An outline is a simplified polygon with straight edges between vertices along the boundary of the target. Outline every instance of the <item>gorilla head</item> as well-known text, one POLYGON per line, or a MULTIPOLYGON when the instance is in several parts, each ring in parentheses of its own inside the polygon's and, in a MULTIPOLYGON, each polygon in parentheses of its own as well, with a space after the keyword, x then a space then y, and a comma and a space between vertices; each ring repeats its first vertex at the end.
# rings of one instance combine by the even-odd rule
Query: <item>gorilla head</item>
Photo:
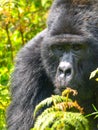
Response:
MULTIPOLYGON (((32 116, 35 107, 39 102, 55 93, 60 94, 66 87, 70 87, 78 91, 78 96, 74 97, 84 109, 85 113, 90 113, 93 111, 92 106, 93 103, 97 108, 98 104, 98 85, 95 80, 89 80, 90 73, 98 67, 98 6, 98 1, 90 0, 55 0, 51 9, 50 14, 48 20, 48 24, 47 28, 38 35, 27 44, 19 53, 17 57, 16 65, 15 70, 13 74, 12 81, 12 102, 9 108, 8 113, 8 124, 9 130, 29 130, 32 126, 34 122, 32 116)), ((95 120, 92 130, 97 130, 97 124, 95 120)))
POLYGON ((98 25, 97 27, 98 19, 98 13, 96 9, 95 11, 95 6, 93 7, 89 0, 86 4, 84 0, 83 5, 81 0, 81 5, 77 5, 78 0, 77 1, 69 1, 63 0, 61 3, 61 0, 57 0, 53 5, 51 11, 48 22, 49 30, 42 43, 41 48, 41 54, 44 67, 46 70, 47 74, 50 78, 55 86, 57 92, 60 93, 68 86, 72 88, 77 90, 79 94, 76 98, 84 107, 86 105, 85 109, 89 112, 91 104, 95 102, 95 96, 96 82, 94 81, 90 81, 89 78, 91 71, 92 71, 97 68, 98 64, 98 25), (71 4, 69 3, 74 2, 71 4))

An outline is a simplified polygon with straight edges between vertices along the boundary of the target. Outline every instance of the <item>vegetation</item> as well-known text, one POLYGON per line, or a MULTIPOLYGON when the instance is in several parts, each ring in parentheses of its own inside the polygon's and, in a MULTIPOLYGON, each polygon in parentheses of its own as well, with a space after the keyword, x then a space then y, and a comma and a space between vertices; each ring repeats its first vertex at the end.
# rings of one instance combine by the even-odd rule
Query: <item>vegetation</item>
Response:
POLYGON ((35 124, 33 129, 31 130, 90 130, 90 129, 89 125, 90 126, 88 121, 83 114, 83 107, 82 109, 76 101, 72 101, 69 97, 70 92, 71 94, 72 92, 74 96, 78 93, 75 90, 68 88, 62 93, 62 96, 56 95, 51 96, 53 97, 48 98, 43 101, 38 105, 37 106, 35 110, 34 117, 35 117, 38 111, 45 106, 48 106, 48 108, 39 116, 38 117, 35 124), (52 106, 49 105, 51 104, 52 106))
POLYGON ((10 102, 9 88, 10 84, 9 86, 10 73, 12 73, 15 56, 17 52, 22 46, 39 32, 45 28, 46 26, 46 20, 49 8, 51 4, 52 0, 18 0, 20 1, 14 0, 0 0, 0 130, 7 130, 6 128, 6 124, 5 117, 6 109, 8 106, 10 102))
POLYGON ((92 72, 90 76, 90 79, 95 78, 96 81, 98 81, 98 68, 92 72))
MULTIPOLYGON (((62 94, 61 96, 57 95, 52 95, 52 97, 46 99, 39 103, 36 107, 34 113, 34 118, 35 118, 37 114, 42 108, 46 107, 46 109, 39 115, 35 121, 34 128, 30 129, 33 130, 73 130, 71 129, 78 130, 91 130, 90 125, 87 119, 87 117, 92 116, 94 116, 94 119, 98 118, 98 111, 94 105, 92 103, 94 110, 94 112, 85 116, 84 114, 83 116, 83 108, 81 108, 77 102, 78 101, 74 101, 69 98, 69 94, 72 93, 74 97, 77 93, 78 92, 70 88, 67 88, 62 94)), ((98 80, 98 67, 96 70, 91 73, 90 79, 94 78, 97 82, 98 80)))

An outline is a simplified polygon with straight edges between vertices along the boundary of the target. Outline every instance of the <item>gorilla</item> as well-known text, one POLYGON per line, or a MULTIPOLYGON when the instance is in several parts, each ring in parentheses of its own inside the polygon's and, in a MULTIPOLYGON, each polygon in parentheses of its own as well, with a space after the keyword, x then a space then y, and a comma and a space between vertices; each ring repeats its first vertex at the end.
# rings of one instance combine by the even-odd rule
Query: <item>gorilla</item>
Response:
MULTIPOLYGON (((84 109, 85 115, 94 111, 92 105, 93 103, 97 109, 98 107, 98 86, 97 82, 93 79, 89 81, 90 73, 98 67, 98 0, 54 0, 53 4, 51 8, 47 23, 47 28, 40 33, 21 49, 17 56, 16 61, 15 69, 12 75, 12 87, 11 91, 12 101, 8 109, 7 120, 9 130, 30 130, 34 123, 33 114, 35 107, 38 103, 46 98, 51 96, 53 94, 58 94, 60 95, 63 90, 67 87, 69 87, 78 91, 78 95, 74 97, 74 100, 77 100, 78 102, 84 109)), ((91 116, 90 123, 92 126, 92 130, 98 130, 97 126, 98 124, 98 119, 94 120, 91 116)))

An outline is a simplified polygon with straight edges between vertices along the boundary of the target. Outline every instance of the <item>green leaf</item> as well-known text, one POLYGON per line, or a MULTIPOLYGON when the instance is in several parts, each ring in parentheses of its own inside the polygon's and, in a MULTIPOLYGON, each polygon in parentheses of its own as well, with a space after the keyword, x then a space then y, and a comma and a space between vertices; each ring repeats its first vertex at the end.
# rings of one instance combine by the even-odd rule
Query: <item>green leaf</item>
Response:
POLYGON ((96 70, 91 73, 90 78, 91 79, 95 77, 98 72, 98 67, 96 70))

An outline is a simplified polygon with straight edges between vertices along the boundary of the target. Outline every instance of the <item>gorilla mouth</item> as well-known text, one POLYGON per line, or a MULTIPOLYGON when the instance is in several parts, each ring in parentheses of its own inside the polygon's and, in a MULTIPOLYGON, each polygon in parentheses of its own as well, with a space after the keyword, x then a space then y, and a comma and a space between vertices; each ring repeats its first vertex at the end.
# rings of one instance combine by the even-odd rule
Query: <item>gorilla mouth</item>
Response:
POLYGON ((67 79, 61 79, 58 77, 54 78, 56 79, 55 82, 55 87, 56 89, 55 90, 56 94, 61 94, 67 87, 70 88, 75 89, 73 90, 77 90, 81 87, 79 87, 80 85, 76 83, 78 82, 74 82, 76 81, 72 78, 70 79, 71 78, 67 79))
POLYGON ((72 82, 71 84, 72 80, 73 79, 69 78, 65 79, 62 75, 62 77, 57 76, 59 77, 56 76, 55 80, 56 78, 55 83, 56 88, 59 88, 63 90, 67 87, 71 87, 72 85, 71 86, 72 82))
POLYGON ((55 84, 56 88, 60 90, 62 92, 63 91, 68 87, 72 88, 71 87, 70 82, 67 82, 63 80, 58 81, 56 80, 55 84))

